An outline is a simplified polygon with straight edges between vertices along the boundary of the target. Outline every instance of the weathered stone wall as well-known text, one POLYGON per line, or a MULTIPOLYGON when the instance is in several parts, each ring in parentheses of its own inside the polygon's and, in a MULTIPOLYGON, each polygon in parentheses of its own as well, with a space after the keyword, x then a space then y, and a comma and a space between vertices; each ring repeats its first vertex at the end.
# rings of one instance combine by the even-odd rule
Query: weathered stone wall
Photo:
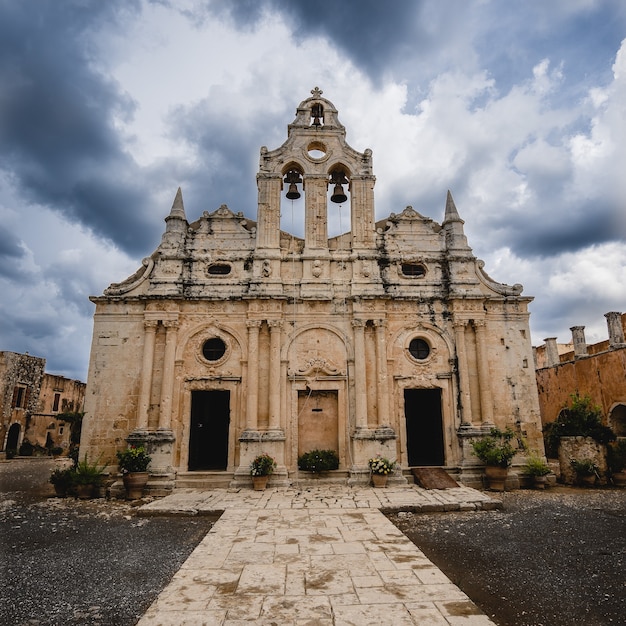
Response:
MULTIPOLYGON (((542 423, 546 424, 556 420, 561 410, 570 403, 570 396, 575 393, 581 396, 589 396, 593 403, 600 406, 606 424, 614 428, 618 434, 626 431, 626 420, 623 416, 626 408, 626 345, 616 345, 612 347, 608 341, 584 347, 584 353, 581 357, 573 352, 564 354, 559 363, 550 367, 537 368, 536 374, 542 423)), ((626 314, 621 316, 622 324, 626 329, 626 314)))
POLYGON ((600 482, 606 482, 606 473, 607 469, 606 458, 606 451, 605 446, 599 444, 593 439, 586 437, 564 437, 560 439, 559 454, 560 478, 562 483, 571 484, 577 483, 577 475, 571 464, 572 459, 579 461, 586 460, 590 460, 597 464, 600 482))

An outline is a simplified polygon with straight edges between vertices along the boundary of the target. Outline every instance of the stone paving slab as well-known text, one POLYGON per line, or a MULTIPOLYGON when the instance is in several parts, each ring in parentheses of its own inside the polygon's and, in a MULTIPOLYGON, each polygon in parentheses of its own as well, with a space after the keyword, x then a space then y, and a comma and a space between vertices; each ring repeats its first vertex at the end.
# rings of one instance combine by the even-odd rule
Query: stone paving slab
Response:
POLYGON ((166 498, 142 507, 142 514, 224 512, 139 622, 139 626, 215 626, 269 625, 286 626, 448 625, 480 626, 493 623, 380 512, 380 508, 436 506, 443 512, 447 507, 472 505, 476 508, 495 508, 500 504, 485 494, 463 487, 435 493, 416 488, 393 488, 378 490, 369 488, 317 487, 310 489, 271 489, 261 493, 250 490, 178 491, 166 498))
POLYGON ((400 509, 412 512, 429 512, 461 510, 491 510, 502 507, 502 503, 489 495, 468 487, 461 486, 443 490, 427 490, 415 485, 395 486, 378 489, 367 487, 351 487, 336 485, 322 485, 305 488, 269 488, 263 491, 242 488, 234 489, 216 489, 208 491, 189 489, 178 489, 173 494, 143 506, 138 511, 140 515, 186 514, 190 515, 212 513, 232 508, 294 509, 305 508, 351 508, 400 509))

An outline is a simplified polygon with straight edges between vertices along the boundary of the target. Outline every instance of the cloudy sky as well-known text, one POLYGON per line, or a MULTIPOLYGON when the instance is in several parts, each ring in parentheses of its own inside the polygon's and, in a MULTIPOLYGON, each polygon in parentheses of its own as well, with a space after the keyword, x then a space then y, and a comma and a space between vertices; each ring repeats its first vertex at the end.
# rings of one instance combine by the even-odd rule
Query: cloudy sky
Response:
POLYGON ((182 187, 189 221, 224 204, 256 220, 256 174, 260 146, 281 146, 298 104, 318 85, 338 109, 350 146, 373 149, 377 219, 409 206, 441 222, 448 188, 452 191, 471 246, 491 276, 500 282, 524 284, 524 293, 533 296, 531 323, 534 346, 550 335, 569 342, 571 325, 585 325, 588 343, 606 339, 605 311, 626 311, 626 3, 621 0, 526 0, 520 3, 491 0, 8 0, 0 0, 0 349, 45 356, 48 371, 86 380, 94 308, 88 298, 133 273, 157 245, 178 186, 182 187))

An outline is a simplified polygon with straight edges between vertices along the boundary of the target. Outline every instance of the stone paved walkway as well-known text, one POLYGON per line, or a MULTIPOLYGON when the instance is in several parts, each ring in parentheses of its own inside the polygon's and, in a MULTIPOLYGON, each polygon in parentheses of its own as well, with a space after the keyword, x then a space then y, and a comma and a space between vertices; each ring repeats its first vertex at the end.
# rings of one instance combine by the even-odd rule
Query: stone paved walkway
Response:
POLYGON ((430 511, 492 509, 502 505, 487 495, 465 487, 431 492, 412 486, 381 489, 322 486, 312 488, 293 489, 192 491, 182 490, 140 508, 143 515, 224 512, 212 528, 139 622, 139 626, 221 625, 226 626, 260 625, 293 626, 441 625, 474 626, 493 623, 380 512, 381 508, 430 511))

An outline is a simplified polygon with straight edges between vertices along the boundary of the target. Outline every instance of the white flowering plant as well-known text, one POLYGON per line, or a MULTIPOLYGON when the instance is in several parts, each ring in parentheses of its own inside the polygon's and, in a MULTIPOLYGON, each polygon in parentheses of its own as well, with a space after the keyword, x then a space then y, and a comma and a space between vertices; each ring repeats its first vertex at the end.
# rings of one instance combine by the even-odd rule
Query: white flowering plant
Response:
POLYGON ((372 474, 387 475, 393 472, 395 467, 395 461, 391 461, 381 456, 377 456, 377 457, 369 459, 368 463, 372 474))
POLYGON ((252 476, 268 476, 272 474, 276 466, 276 461, 270 456, 264 453, 256 457, 252 462, 250 466, 250 472, 252 476))

